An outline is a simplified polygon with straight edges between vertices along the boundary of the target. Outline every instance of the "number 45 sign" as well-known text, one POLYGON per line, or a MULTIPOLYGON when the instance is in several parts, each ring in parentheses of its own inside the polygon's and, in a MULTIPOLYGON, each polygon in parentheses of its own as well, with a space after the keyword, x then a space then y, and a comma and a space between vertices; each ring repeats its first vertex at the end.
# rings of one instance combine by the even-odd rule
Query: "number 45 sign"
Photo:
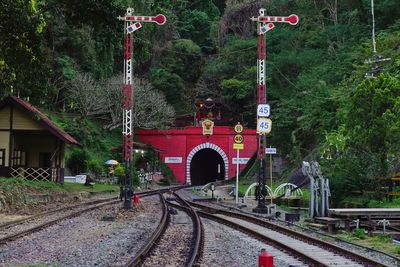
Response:
POLYGON ((257 121, 257 133, 262 134, 267 134, 271 132, 272 127, 272 123, 271 119, 267 118, 259 118, 257 121))
POLYGON ((257 116, 262 117, 269 117, 270 115, 270 105, 268 104, 259 104, 257 108, 257 116))

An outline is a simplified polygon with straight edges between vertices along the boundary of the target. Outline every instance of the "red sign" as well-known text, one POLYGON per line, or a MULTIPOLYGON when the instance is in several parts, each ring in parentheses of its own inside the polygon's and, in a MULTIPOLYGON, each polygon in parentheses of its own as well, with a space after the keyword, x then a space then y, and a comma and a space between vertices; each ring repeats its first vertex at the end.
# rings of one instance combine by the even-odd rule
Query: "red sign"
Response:
POLYGON ((291 15, 287 17, 269 16, 259 16, 258 19, 259 22, 277 22, 288 23, 292 25, 296 25, 297 24, 299 20, 297 15, 291 14, 293 15, 291 15))
POLYGON ((159 25, 161 25, 165 24, 166 20, 166 18, 164 15, 160 14, 159 15, 153 16, 127 16, 125 17, 125 21, 137 21, 150 22, 154 22, 159 25))

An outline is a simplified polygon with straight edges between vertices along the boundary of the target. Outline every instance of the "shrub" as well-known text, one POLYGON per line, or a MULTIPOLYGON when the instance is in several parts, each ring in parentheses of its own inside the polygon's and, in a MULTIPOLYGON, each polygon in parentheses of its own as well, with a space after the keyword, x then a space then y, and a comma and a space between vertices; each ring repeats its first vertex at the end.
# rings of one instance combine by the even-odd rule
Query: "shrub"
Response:
POLYGON ((353 236, 363 240, 364 239, 366 238, 365 229, 361 228, 357 229, 356 228, 353 232, 353 236))
POLYGON ((159 184, 160 185, 164 186, 168 186, 172 183, 171 182, 168 178, 163 177, 165 178, 160 179, 159 184))
POLYGON ((118 165, 114 170, 114 175, 118 177, 118 184, 123 184, 124 179, 125 175, 125 171, 123 167, 120 165, 118 165))
POLYGON ((103 171, 103 167, 101 163, 96 160, 92 159, 86 161, 87 170, 90 172, 92 172, 97 178, 99 174, 100 173, 103 171))
POLYGON ((176 180, 174 175, 172 171, 166 164, 162 163, 161 166, 161 172, 165 180, 166 179, 170 181, 168 182, 174 181, 176 180))
POLYGON ((86 172, 87 168, 87 162, 89 159, 89 155, 85 150, 79 149, 74 149, 69 156, 67 160, 67 166, 71 171, 74 174, 78 174, 84 172, 86 172))
POLYGON ((400 245, 396 245, 395 248, 396 254, 400 255, 400 245))

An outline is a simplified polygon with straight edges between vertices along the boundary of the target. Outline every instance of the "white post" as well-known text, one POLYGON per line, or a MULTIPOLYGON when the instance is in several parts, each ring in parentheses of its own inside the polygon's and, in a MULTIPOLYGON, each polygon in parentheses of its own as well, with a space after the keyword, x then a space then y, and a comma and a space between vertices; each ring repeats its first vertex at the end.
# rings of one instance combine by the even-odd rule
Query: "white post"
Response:
POLYGON ((273 168, 272 161, 272 154, 270 154, 270 180, 271 196, 270 195, 271 199, 270 198, 271 207, 272 209, 273 201, 273 184, 272 179, 273 181, 272 176, 272 166, 273 168))
POLYGON ((325 181, 323 177, 319 177, 320 182, 320 186, 321 202, 321 217, 325 217, 326 213, 326 209, 325 202, 326 201, 325 194, 325 181))
POLYGON ((239 176, 239 149, 237 149, 237 157, 236 172, 236 189, 235 187, 236 191, 236 205, 238 205, 238 188, 239 184, 238 186, 239 176))
POLYGON ((378 52, 376 51, 376 47, 375 30, 375 24, 374 7, 374 0, 371 0, 371 8, 372 20, 373 26, 372 30, 373 46, 373 53, 374 53, 378 52))
POLYGON ((314 200, 314 189, 315 191, 314 184, 314 179, 310 174, 309 176, 310 182, 309 189, 310 187, 310 192, 309 209, 309 214, 310 218, 313 218, 314 216, 314 209, 315 205, 314 200))

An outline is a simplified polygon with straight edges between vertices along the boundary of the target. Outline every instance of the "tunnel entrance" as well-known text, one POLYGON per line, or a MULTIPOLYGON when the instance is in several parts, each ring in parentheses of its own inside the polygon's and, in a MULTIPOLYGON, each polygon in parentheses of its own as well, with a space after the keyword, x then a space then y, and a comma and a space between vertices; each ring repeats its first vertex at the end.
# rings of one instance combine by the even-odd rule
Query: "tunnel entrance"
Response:
POLYGON ((197 152, 193 157, 190 163, 190 169, 191 185, 202 185, 218 180, 223 180, 225 176, 225 167, 223 159, 221 155, 213 149, 206 148, 197 152))

